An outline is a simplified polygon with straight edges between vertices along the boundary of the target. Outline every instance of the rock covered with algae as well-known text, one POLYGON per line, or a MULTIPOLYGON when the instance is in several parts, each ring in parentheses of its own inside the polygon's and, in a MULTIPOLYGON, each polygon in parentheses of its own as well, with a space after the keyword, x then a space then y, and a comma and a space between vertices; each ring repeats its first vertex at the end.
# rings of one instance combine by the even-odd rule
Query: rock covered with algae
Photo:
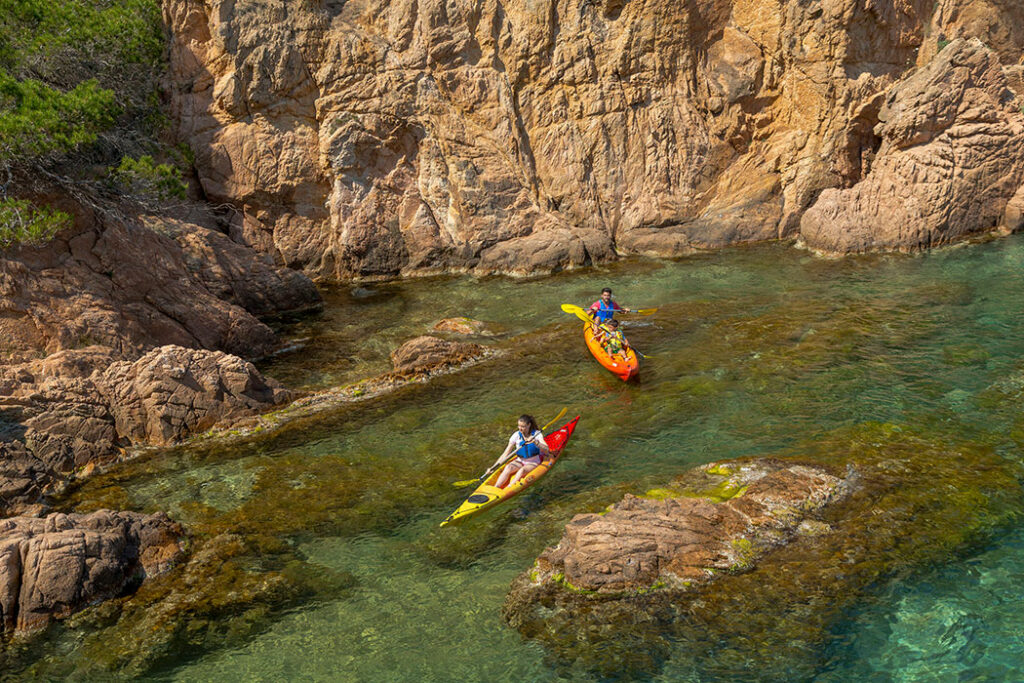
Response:
POLYGON ((716 463, 700 468, 708 487, 699 492, 656 488, 643 497, 629 495, 603 513, 577 515, 566 527, 559 545, 548 549, 539 557, 527 583, 517 585, 515 590, 527 592, 552 581, 574 590, 605 594, 647 590, 657 586, 689 587, 692 583, 713 581, 719 572, 750 568, 764 552, 813 527, 812 516, 832 501, 844 495, 851 481, 834 475, 822 467, 775 460, 757 460, 732 467, 716 463))
POLYGON ((505 620, 524 635, 545 645, 552 665, 569 670, 583 669, 603 678, 627 679, 664 671, 681 680, 744 676, 756 680, 808 679, 828 668, 829 644, 846 614, 871 595, 872 586, 968 553, 1020 518, 1024 509, 1021 463, 1001 457, 990 445, 897 425, 871 423, 840 429, 797 447, 800 466, 820 473, 830 500, 793 497, 759 522, 753 516, 741 533, 722 526, 716 534, 695 532, 725 523, 742 504, 754 507, 757 482, 743 484, 742 470, 768 468, 777 473, 791 471, 797 461, 746 459, 694 469, 644 498, 627 498, 601 515, 585 515, 570 522, 560 545, 545 551, 534 565, 515 579, 504 605, 505 620), (697 517, 688 528, 679 521, 686 510, 697 517), (807 464, 809 459, 825 466, 823 471, 807 464), (635 529, 645 529, 646 537, 633 536, 635 529))

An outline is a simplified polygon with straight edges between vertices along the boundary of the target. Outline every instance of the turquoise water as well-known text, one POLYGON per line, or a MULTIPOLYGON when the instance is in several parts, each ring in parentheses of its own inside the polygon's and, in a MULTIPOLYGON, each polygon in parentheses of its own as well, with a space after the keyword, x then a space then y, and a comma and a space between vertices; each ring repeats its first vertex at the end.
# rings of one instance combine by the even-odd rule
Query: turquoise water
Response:
MULTIPOLYGON (((535 280, 443 278, 330 290, 323 314, 286 323, 281 332, 303 346, 265 362, 262 369, 290 385, 312 389, 347 382, 385 370, 389 351, 442 318, 465 315, 487 322, 495 334, 482 341, 508 350, 504 357, 384 397, 331 410, 242 444, 191 446, 146 456, 86 483, 64 502, 68 510, 116 505, 139 510, 166 510, 193 530, 195 555, 229 533, 248 548, 225 563, 242 571, 210 569, 208 581, 127 598, 121 618, 97 615, 53 636, 24 675, 97 675, 98 651, 121 649, 99 669, 108 677, 140 672, 124 663, 150 657, 138 637, 149 611, 169 610, 161 623, 189 623, 184 633, 206 633, 208 619, 181 597, 197 591, 217 604, 284 565, 313 576, 345 576, 343 589, 313 588, 282 606, 250 610, 227 637, 180 637, 164 647, 153 676, 166 680, 337 680, 341 681, 594 680, 586 668, 556 659, 503 624, 500 611, 509 582, 555 541, 570 518, 664 483, 692 465, 733 457, 798 452, 837 429, 874 421, 916 426, 977 441, 1014 460, 1019 459, 1019 397, 1024 388, 1024 240, 1018 237, 916 257, 880 256, 828 261, 782 245, 737 249, 670 262, 633 262, 535 280), (450 486, 490 465, 524 410, 544 421, 564 406, 583 417, 560 465, 537 486, 508 504, 452 530, 436 526, 467 494, 450 486), (557 308, 563 301, 587 305, 606 284, 630 307, 661 306, 656 315, 629 319, 627 336, 650 357, 637 384, 623 384, 586 355, 577 323, 557 308)), ((1020 680, 1022 639, 1012 614, 1024 591, 1022 530, 1009 530, 972 556, 880 586, 833 629, 821 647, 818 680, 1020 680)), ((656 670, 630 674, 655 680, 726 680, 752 676, 757 664, 729 674, 693 671, 682 647, 656 670)))
POLYGON ((940 567, 910 582, 897 582, 878 593, 870 605, 844 625, 833 648, 842 663, 834 670, 822 674, 817 680, 833 682, 853 680, 880 681, 1018 681, 1024 672, 1024 630, 1022 626, 1021 601, 1024 596, 1024 532, 1016 531, 977 556, 940 567))

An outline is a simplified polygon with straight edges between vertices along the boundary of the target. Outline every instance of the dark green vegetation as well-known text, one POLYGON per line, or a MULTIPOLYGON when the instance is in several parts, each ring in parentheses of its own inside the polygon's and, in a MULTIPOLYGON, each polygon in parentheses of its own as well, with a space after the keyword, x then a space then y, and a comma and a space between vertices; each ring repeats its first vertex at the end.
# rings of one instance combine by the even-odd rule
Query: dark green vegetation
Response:
POLYGON ((40 198, 53 193, 55 187, 96 198, 106 193, 141 195, 140 199, 182 197, 184 192, 178 167, 154 162, 152 154, 172 159, 171 150, 162 138, 166 122, 160 110, 159 79, 164 69, 165 37, 158 0, 72 0, 64 3, 41 0, 0 0, 0 200, 9 210, 1 216, 2 247, 22 242, 39 243, 54 235, 53 213, 40 198), (19 228, 6 223, 16 210, 19 228), (32 206, 8 203, 12 199, 31 202, 32 206))

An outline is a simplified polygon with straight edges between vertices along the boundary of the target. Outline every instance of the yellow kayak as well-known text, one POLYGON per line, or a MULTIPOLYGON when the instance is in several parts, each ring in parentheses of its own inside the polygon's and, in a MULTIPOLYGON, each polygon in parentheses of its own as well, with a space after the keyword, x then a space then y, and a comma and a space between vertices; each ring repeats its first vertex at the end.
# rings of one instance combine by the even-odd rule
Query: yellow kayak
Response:
POLYGON ((558 460, 567 441, 572 434, 580 417, 578 416, 561 428, 544 437, 551 453, 535 468, 514 485, 510 484, 503 488, 493 486, 504 467, 499 468, 484 482, 450 515, 441 523, 442 527, 489 508, 516 495, 533 484, 547 473, 558 460))

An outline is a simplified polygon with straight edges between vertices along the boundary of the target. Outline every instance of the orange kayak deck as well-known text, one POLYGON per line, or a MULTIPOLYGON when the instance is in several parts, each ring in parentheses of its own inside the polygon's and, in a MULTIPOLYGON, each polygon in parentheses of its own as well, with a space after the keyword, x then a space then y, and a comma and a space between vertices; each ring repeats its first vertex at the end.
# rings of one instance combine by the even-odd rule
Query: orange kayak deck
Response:
POLYGON ((585 342, 590 352, 601 365, 624 381, 627 381, 637 376, 639 369, 639 359, 635 351, 630 348, 623 354, 609 355, 595 337, 590 324, 584 324, 583 330, 585 342))

